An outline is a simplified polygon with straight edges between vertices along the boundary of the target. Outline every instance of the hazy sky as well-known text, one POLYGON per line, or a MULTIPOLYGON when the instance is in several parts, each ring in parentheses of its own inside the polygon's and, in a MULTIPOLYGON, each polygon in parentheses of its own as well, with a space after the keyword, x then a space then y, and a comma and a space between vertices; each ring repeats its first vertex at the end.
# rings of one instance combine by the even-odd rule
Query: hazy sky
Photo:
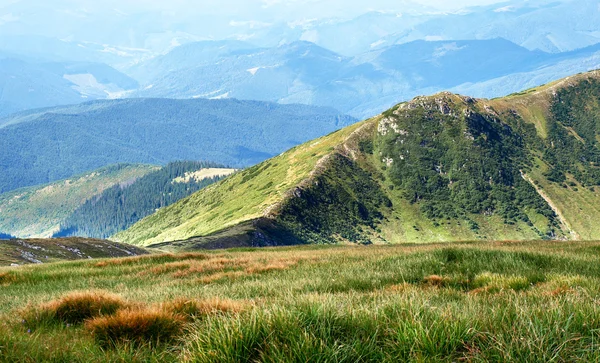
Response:
POLYGON ((101 1, 95 0, 0 0, 0 8, 13 6, 18 3, 20 7, 33 6, 39 5, 60 7, 67 6, 72 10, 84 10, 93 11, 118 9, 124 11, 136 12, 150 10, 197 12, 224 14, 230 13, 238 15, 243 13, 252 14, 262 13, 263 14, 276 13, 283 15, 290 11, 289 15, 297 14, 302 16, 306 14, 328 17, 336 14, 362 12, 369 10, 377 10, 381 11, 390 10, 398 11, 411 8, 429 7, 444 10, 455 10, 467 6, 486 5, 502 2, 501 0, 362 0, 355 1, 349 0, 105 0, 101 1))

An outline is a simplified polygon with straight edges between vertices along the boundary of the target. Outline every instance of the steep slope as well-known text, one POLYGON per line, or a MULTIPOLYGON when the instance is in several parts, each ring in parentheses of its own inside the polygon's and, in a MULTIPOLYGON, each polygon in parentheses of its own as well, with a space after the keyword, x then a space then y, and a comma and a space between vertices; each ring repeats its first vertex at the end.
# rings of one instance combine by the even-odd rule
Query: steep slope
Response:
POLYGON ((61 222, 59 231, 55 233, 53 237, 60 237, 77 236, 82 237, 105 238, 110 236, 129 227, 141 219, 194 193, 201 189, 222 179, 236 171, 217 164, 206 162, 173 162, 156 171, 151 172, 128 185, 114 185, 93 198, 88 199, 85 203, 76 209, 71 215, 61 222))
POLYGON ((133 165, 124 164, 107 167, 46 185, 24 188, 0 195, 0 230, 20 238, 35 237, 49 237, 58 230, 60 224, 80 206, 90 199, 115 185, 126 185, 157 169, 158 167, 146 165, 133 165))
POLYGON ((147 250, 133 246, 101 240, 78 238, 64 238, 60 239, 14 239, 6 241, 0 241, 0 266, 14 266, 76 260, 99 258, 130 257, 133 256, 145 255, 149 253, 147 250))
POLYGON ((420 97, 397 106, 377 117, 300 146, 216 184, 143 220, 128 230, 115 236, 116 240, 142 245, 158 244, 161 248, 223 247, 239 245, 265 245, 299 243, 364 242, 422 242, 484 239, 513 240, 548 238, 567 239, 600 239, 600 227, 595 223, 600 217, 600 153, 598 149, 600 110, 600 71, 567 78, 560 82, 504 98, 492 100, 477 99, 445 93, 430 97, 420 97))
POLYGON ((97 101, 79 105, 29 111, 0 120, 0 193, 20 187, 45 183, 66 178, 78 173, 116 163, 140 163, 163 164, 178 160, 208 160, 235 167, 243 167, 262 161, 296 145, 353 123, 355 119, 342 115, 334 109, 299 105, 280 105, 256 101, 212 100, 129 99, 125 100, 97 101))

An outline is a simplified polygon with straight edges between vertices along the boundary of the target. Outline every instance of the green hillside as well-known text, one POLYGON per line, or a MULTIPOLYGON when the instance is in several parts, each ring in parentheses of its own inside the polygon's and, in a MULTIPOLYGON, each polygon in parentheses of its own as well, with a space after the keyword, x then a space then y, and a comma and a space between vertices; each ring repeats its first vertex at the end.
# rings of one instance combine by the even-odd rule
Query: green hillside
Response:
POLYGON ((75 236, 101 238, 108 237, 131 226, 136 222, 160 209, 170 205, 191 194, 235 172, 235 169, 227 168, 221 165, 209 162, 180 161, 171 163, 140 178, 129 185, 114 185, 95 197, 88 200, 78 208, 60 224, 60 229, 53 237, 62 237, 75 236))
POLYGON ((600 72, 592 72, 500 99, 485 100, 444 93, 400 104, 379 116, 305 144, 218 183, 150 216, 114 238, 120 241, 142 245, 159 244, 164 249, 255 245, 349 242, 372 243, 425 242, 471 240, 586 239, 600 238, 600 228, 596 222, 600 217, 600 151, 598 147, 600 126, 600 72), (180 241, 174 244, 161 244, 169 241, 180 241))
POLYGON ((101 193, 105 190, 115 185, 125 185, 157 169, 158 167, 147 165, 120 164, 103 168, 64 180, 40 186, 24 188, 9 192, 0 195, 0 230, 4 232, 20 238, 37 237, 49 237, 58 230, 60 224, 80 206, 89 199, 101 193))

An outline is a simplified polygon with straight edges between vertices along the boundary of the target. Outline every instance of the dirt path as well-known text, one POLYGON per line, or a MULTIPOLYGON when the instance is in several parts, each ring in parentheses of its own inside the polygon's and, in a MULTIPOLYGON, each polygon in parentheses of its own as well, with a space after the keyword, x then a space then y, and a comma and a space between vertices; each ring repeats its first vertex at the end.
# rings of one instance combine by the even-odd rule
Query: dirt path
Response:
POLYGON ((521 176, 534 187, 536 191, 546 202, 552 209, 558 217, 562 228, 566 231, 571 235, 573 240, 580 240, 581 238, 579 234, 574 230, 573 230, 571 226, 564 216, 561 211, 554 203, 550 197, 539 187, 535 183, 529 176, 521 171, 521 176))

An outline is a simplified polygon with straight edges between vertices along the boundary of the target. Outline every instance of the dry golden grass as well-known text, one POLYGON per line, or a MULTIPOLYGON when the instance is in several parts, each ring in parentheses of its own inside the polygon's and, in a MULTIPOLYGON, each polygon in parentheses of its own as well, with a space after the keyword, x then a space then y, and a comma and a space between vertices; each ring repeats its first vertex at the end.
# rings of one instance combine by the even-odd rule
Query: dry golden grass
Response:
POLYGON ((162 263, 171 262, 185 260, 201 260, 205 259, 210 258, 210 255, 201 253, 183 253, 181 254, 167 254, 145 255, 127 258, 119 258, 106 260, 98 262, 94 265, 97 267, 117 266, 126 265, 131 265, 143 263, 157 263, 164 262, 162 263))
POLYGON ((431 275, 424 278, 423 281, 424 284, 430 286, 441 287, 447 284, 449 280, 450 279, 441 276, 435 275, 431 275))
POLYGON ((162 343, 169 343, 173 341, 183 332, 184 326, 184 322, 182 318, 167 311, 155 308, 156 309, 131 309, 119 310, 115 315, 98 317, 87 321, 85 325, 86 330, 90 333, 101 346, 115 346, 123 344, 144 345, 158 345, 162 343))
POLYGON ((18 279, 16 275, 10 272, 4 272, 0 273, 0 286, 6 286, 11 284, 12 283, 17 282, 18 279))
POLYGON ((46 323, 51 323, 80 324, 86 320, 96 317, 113 314, 128 305, 125 301, 116 295, 101 291, 89 291, 87 292, 73 292, 57 300, 51 301, 40 306, 30 306, 24 309, 21 314, 26 323, 31 326, 35 326, 46 323))
POLYGON ((249 275, 243 271, 231 271, 229 272, 219 272, 206 276, 199 278, 195 280, 197 283, 206 284, 212 283, 218 281, 224 280, 226 279, 232 281, 239 278, 244 277, 249 275))

